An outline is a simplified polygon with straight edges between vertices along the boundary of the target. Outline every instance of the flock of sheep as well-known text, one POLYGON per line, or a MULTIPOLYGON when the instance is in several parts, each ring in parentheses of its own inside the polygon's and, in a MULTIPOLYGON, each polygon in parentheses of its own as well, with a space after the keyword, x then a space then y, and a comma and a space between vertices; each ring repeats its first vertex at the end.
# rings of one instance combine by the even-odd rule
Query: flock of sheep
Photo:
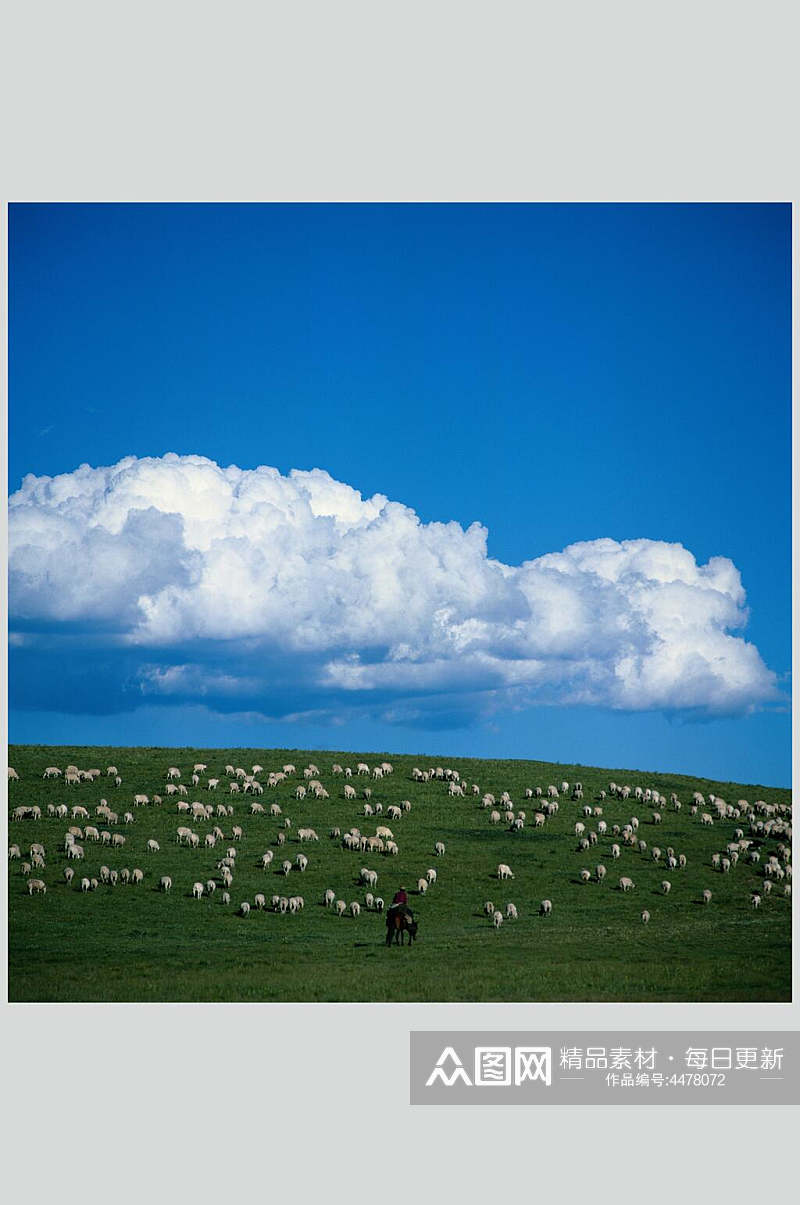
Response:
MULTIPOLYGON (((9 858, 20 861, 29 896, 46 896, 46 858, 64 858, 63 881, 71 888, 76 877, 72 862, 86 863, 87 847, 106 847, 121 853, 134 832, 146 866, 148 857, 162 852, 157 837, 137 838, 153 808, 175 808, 174 844, 215 863, 192 881, 191 897, 208 900, 220 887, 220 903, 230 906, 244 824, 260 826, 266 818, 281 825, 273 843, 281 849, 295 832, 297 845, 313 846, 320 837, 308 823, 296 827, 284 811, 288 797, 300 810, 310 798, 358 805, 358 821, 342 832, 342 823, 330 826, 329 838, 343 850, 393 858, 401 852, 393 830, 383 819, 409 827, 410 798, 386 806, 372 795, 393 772, 392 764, 331 765, 327 787, 313 762, 300 771, 291 763, 267 772, 257 763, 248 770, 229 764, 209 775, 207 763, 197 762, 185 774, 194 795, 206 795, 192 800, 180 766, 166 767, 163 787, 156 793, 126 787, 116 765, 83 770, 74 765, 45 767, 41 778, 63 780, 65 797, 58 803, 13 806, 11 820, 37 830, 44 818, 68 823, 49 856, 42 841, 31 841, 25 858, 19 841, 10 845, 9 858), (104 797, 91 809, 75 800, 85 784, 107 783, 115 799, 131 800, 112 807, 104 797), (226 793, 229 802, 209 802, 209 793, 226 793), (361 832, 365 820, 378 819, 373 832, 361 832), (265 787, 275 801, 262 803, 265 787)), ((685 809, 694 824, 724 831, 719 850, 710 857, 711 874, 738 875, 737 865, 760 870, 758 884, 748 891, 748 904, 755 910, 774 889, 791 896, 791 805, 739 799, 734 803, 696 791, 684 801, 674 791, 668 799, 655 789, 611 783, 586 802, 582 782, 563 782, 524 789, 524 807, 516 806, 508 789, 496 795, 468 782, 453 768, 431 767, 410 772, 421 805, 437 791, 450 800, 470 800, 491 829, 504 822, 511 842, 522 840, 527 826, 545 835, 563 804, 573 814, 576 863, 591 850, 626 869, 616 880, 622 895, 637 890, 633 875, 643 862, 664 869, 659 892, 668 898, 674 880, 687 866, 687 854, 667 841, 671 818, 685 809), (621 818, 620 809, 639 813, 621 818)), ((363 865, 356 878, 364 898, 348 901, 330 886, 319 901, 337 917, 357 918, 362 911, 383 913, 385 901, 375 893, 380 872, 363 865)), ((269 910, 281 914, 300 914, 306 904, 303 895, 260 891, 238 903, 239 916, 269 910)), ((141 885, 147 872, 140 866, 113 869, 103 863, 95 874, 85 873, 73 886, 85 894, 103 885, 141 885)), ((276 866, 272 847, 258 857, 261 870, 288 878, 305 873, 312 855, 299 851, 276 866)), ((516 904, 508 900, 504 912, 488 899, 482 909, 494 930, 520 917, 516 904)), ((602 860, 592 866, 574 867, 580 883, 604 888, 609 870, 602 860)), ((437 883, 437 870, 432 866, 418 873, 414 889, 421 896, 437 883)), ((510 864, 501 861, 493 872, 499 883, 516 879, 510 864)), ((159 887, 164 896, 171 892, 178 870, 160 876, 159 887)), ((545 898, 533 909, 544 918, 553 915, 553 899, 545 898)), ((430 851, 433 857, 445 858, 445 842, 436 839, 430 851)), ((704 887, 699 902, 709 906, 714 895, 710 887, 704 887)), ((8 768, 9 788, 20 779, 14 768, 8 768)), ((647 925, 652 914, 644 907, 639 918, 647 925)))

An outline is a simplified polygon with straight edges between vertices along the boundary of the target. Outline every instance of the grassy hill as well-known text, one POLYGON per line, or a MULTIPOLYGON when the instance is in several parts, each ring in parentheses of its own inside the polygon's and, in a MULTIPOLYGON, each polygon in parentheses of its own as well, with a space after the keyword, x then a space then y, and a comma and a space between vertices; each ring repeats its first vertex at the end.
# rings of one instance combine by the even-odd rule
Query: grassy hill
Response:
POLYGON ((789 790, 636 771, 525 761, 498 761, 291 750, 10 746, 9 759, 20 779, 9 783, 9 815, 17 806, 38 804, 42 819, 9 820, 9 841, 19 843, 24 860, 33 841, 46 847, 46 895, 29 895, 19 859, 9 862, 9 999, 21 1001, 783 1001, 791 1000, 791 901, 778 881, 755 911, 749 897, 764 882, 764 863, 787 837, 751 834, 747 816, 704 826, 690 811, 693 791, 778 806, 792 804, 789 790), (389 903, 399 884, 413 889, 409 899, 421 924, 413 948, 385 948, 384 917, 363 909, 365 889, 357 882, 362 865, 378 871, 377 893, 389 903), (102 797, 117 814, 126 845, 119 851, 84 840, 85 860, 68 863, 62 848, 69 823, 104 825, 94 814, 102 797), (164 791, 168 766, 179 767, 191 801, 233 804, 236 816, 206 823, 181 817, 164 791), (349 850, 328 836, 332 826, 373 835, 376 824, 388 824, 400 849, 397 857, 349 850), (598 797, 611 781, 680 797, 682 809, 661 808, 662 824, 652 823, 652 804, 598 797), (583 802, 560 797, 558 813, 537 829, 532 818, 541 804, 524 792, 564 781, 583 783, 583 802), (266 814, 250 815, 250 795, 229 795, 226 763, 249 770, 260 763, 266 814), (710 858, 732 841, 739 827, 762 856, 756 867, 743 858, 727 874, 713 868, 710 858), (507 792, 527 817, 523 831, 491 823, 480 796, 507 792), (295 916, 266 910, 238 916, 239 904, 259 893, 304 896, 305 908, 295 916), (81 893, 81 876, 98 877, 101 865, 116 869, 140 867, 146 874, 141 886, 119 884, 81 893), (411 769, 456 768, 469 785, 466 798, 449 798, 446 782, 414 782, 411 769), (218 860, 226 853, 233 823, 242 827, 229 906, 223 905, 218 860), (102 778, 68 788, 62 779, 42 780, 45 765, 101 768, 102 778), (317 766, 330 799, 296 801, 293 794, 309 761, 317 766), (612 826, 626 824, 635 814, 646 852, 623 845, 618 861, 611 858, 612 826), (601 806, 608 831, 585 853, 577 848, 576 820, 595 830, 600 817, 584 818, 583 806, 601 806), (362 903, 361 916, 339 918, 321 903, 328 886, 343 900, 362 903), (483 910, 488 899, 505 913, 506 902, 514 902, 520 915, 495 931, 483 910), (669 871, 650 856, 653 845, 687 855, 687 868, 669 871), (393 774, 379 781, 355 776, 357 762, 393 764, 393 774), (87 807, 92 821, 57 819, 46 810, 63 803, 87 807), (216 793, 189 783, 195 761, 221 780, 216 793), (344 778, 331 773, 336 762, 352 767, 358 800, 343 799, 344 778), (280 874, 280 863, 302 851, 310 858, 306 873, 280 874), (197 850, 175 844, 177 825, 188 824, 201 836, 197 850), (268 790, 267 772, 293 762, 298 774, 268 790), (384 814, 365 819, 361 791, 367 785, 384 814), (198 902, 191 895, 192 883, 213 879, 219 887, 198 902), (399 821, 386 820, 386 808, 407 799, 413 807, 399 821), (606 881, 582 883, 580 870, 606 865, 606 881), (161 794, 161 806, 133 807, 134 793, 161 794), (439 876, 423 898, 413 893, 430 866, 439 876), (227 838, 211 850, 202 841, 216 822, 227 838), (314 826, 320 842, 299 845, 297 828, 314 826), (515 879, 500 884, 495 872, 500 861, 510 865, 515 879), (124 780, 118 789, 104 772, 113 763, 124 780), (634 879, 635 889, 624 894, 617 885, 621 874, 634 879), (276 842, 287 816, 293 822, 282 848, 276 842), (158 891, 164 873, 174 878, 170 895, 158 891), (276 856, 266 872, 260 856, 271 848, 276 856), (538 915, 544 898, 552 900, 552 916, 538 915), (74 866, 75 881, 68 887, 62 869, 74 866), (148 838, 159 841, 160 853, 146 853, 148 838), (446 844, 443 857, 433 856, 436 841, 446 844), (701 902, 705 887, 714 895, 708 907, 701 902), (283 815, 268 815, 276 801, 283 815), (135 823, 122 824, 128 809, 135 823))

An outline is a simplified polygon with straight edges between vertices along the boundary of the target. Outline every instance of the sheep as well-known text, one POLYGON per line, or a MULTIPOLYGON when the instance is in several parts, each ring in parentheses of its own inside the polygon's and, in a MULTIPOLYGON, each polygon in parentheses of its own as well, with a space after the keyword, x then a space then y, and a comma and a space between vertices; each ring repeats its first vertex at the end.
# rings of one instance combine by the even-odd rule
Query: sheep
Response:
POLYGON ((503 922, 503 918, 502 914, 499 910, 495 910, 493 914, 492 919, 493 926, 495 930, 499 930, 503 922))
POLYGON ((348 784, 345 784, 344 789, 344 798, 347 800, 351 800, 356 798, 356 792, 355 788, 348 784))
POLYGON ((160 851, 160 846, 158 841, 152 838, 147 840, 147 853, 155 853, 160 851))
POLYGON ((495 910, 495 907, 492 901, 486 901, 484 905, 484 911, 487 916, 491 916, 495 910))
POLYGON ((595 875, 598 882, 602 881, 606 876, 606 867, 602 864, 598 864, 595 868, 595 875))
POLYGON ((279 831, 276 837, 276 843, 280 846, 284 845, 286 840, 286 835, 284 831, 279 831))
POLYGON ((282 873, 287 877, 291 871, 292 867, 292 863, 288 860, 284 860, 282 864, 282 873))
POLYGON ((112 837, 112 842, 111 842, 114 847, 120 847, 125 844, 126 838, 122 834, 118 833, 114 833, 112 837))
POLYGON ((335 910, 336 914, 340 917, 344 915, 346 911, 347 907, 346 902, 341 899, 337 899, 335 905, 335 910))
POLYGON ((289 912, 293 914, 303 909, 304 905, 304 898, 301 896, 293 896, 288 900, 289 912))
POLYGON ((259 910, 264 910, 266 907, 266 899, 264 893, 257 893, 254 897, 254 903, 255 907, 259 910))
POLYGON ((729 858, 723 857, 721 860, 721 869, 723 873, 729 873, 731 869, 731 862, 729 858))
POLYGON ((124 868, 119 872, 120 876, 120 881, 125 884, 128 884, 130 881, 130 871, 128 868, 124 868))
POLYGON ((357 918, 360 914, 361 908, 360 904, 356 901, 352 901, 350 905, 350 913, 353 918, 357 918))
POLYGON ((109 881, 112 886, 114 886, 117 884, 119 877, 119 873, 116 869, 112 869, 109 874, 109 881))
POLYGON ((240 916, 244 917, 248 916, 250 911, 250 905, 248 901, 243 901, 240 906, 240 916))
POLYGON ((580 872, 580 878, 582 882, 589 882, 591 878, 591 872, 587 869, 583 868, 580 872))
POLYGON ((19 846, 16 844, 12 844, 9 848, 8 855, 9 859, 19 859, 21 856, 21 852, 19 846))
POLYGON ((634 889, 635 885, 629 877, 624 876, 619 879, 619 887, 624 892, 634 889))
POLYGON ((552 903, 549 899, 541 900, 540 911, 541 916, 547 916, 552 914, 552 903))
POLYGON ((236 841, 241 840, 243 836, 243 832, 240 826, 232 826, 232 840, 236 841))
POLYGON ((308 858, 304 855, 299 853, 296 857, 295 863, 300 871, 303 872, 305 871, 308 864, 308 858))
MULTIPOLYGON (((62 772, 60 768, 53 766, 46 767, 42 777, 45 779, 61 776, 62 772)), ((17 774, 16 772, 12 772, 9 768, 8 777, 10 779, 17 774)))
POLYGON ((70 885, 73 879, 74 875, 74 870, 70 867, 65 867, 63 872, 65 881, 66 881, 67 885, 70 885))
POLYGON ((81 880, 81 892, 87 892, 91 890, 91 880, 87 877, 83 877, 81 880))
POLYGON ((497 868, 497 875, 498 879, 514 878, 514 875, 509 866, 506 864, 500 863, 497 868))
POLYGON ((619 844, 614 843, 611 847, 611 855, 613 859, 618 859, 621 855, 621 850, 619 844))
POLYGON ((28 879, 28 891, 30 896, 35 893, 40 894, 46 894, 46 885, 41 879, 28 879))
POLYGON ((427 879, 419 878, 417 885, 418 893, 424 895, 427 891, 428 887, 428 883, 427 879))
POLYGON ((324 894, 324 904, 326 908, 333 906, 335 899, 335 893, 333 889, 327 888, 324 894))
POLYGON ((708 889, 704 889, 702 893, 703 904, 709 904, 712 898, 712 892, 708 889))
POLYGON ((772 882, 768 879, 764 879, 762 886, 763 894, 768 896, 771 892, 772 888, 772 882))
POLYGON ((192 894, 194 898, 199 899, 203 896, 204 892, 204 886, 202 882, 194 882, 192 890, 192 894))
POLYGON ((506 918, 511 919, 518 919, 518 914, 516 906, 511 902, 507 902, 506 909, 506 918))
POLYGON ((664 879, 661 883, 661 889, 663 894, 669 894, 671 887, 671 882, 664 879))
POLYGON ((649 911, 645 909, 641 914, 641 919, 644 924, 649 923, 650 915, 649 911))
POLYGON ((435 883, 437 879, 437 874, 436 869, 430 868, 426 871, 426 875, 429 885, 435 883))
POLYGON ((491 824, 496 824, 500 822, 501 816, 499 811, 494 810, 490 812, 489 820, 491 824))
POLYGON ((262 855, 261 860, 262 867, 265 871, 272 862, 274 857, 274 853, 272 850, 268 850, 262 855))
POLYGON ((134 868, 131 873, 131 882, 136 885, 142 882, 144 877, 144 872, 139 868, 134 868))
POLYGON ((753 893, 751 896, 751 904, 754 909, 760 908, 761 900, 761 896, 757 893, 753 893))
POLYGON ((374 907, 377 912, 383 912, 385 905, 384 901, 382 897, 376 896, 374 902, 374 907))

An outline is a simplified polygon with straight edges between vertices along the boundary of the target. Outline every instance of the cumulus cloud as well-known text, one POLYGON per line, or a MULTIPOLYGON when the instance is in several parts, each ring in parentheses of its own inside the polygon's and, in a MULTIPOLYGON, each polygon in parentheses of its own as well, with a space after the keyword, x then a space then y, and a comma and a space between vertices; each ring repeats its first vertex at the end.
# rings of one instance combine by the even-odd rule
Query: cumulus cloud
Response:
POLYGON ((368 499, 320 469, 280 474, 275 468, 223 468, 205 457, 169 454, 49 477, 28 476, 9 502, 10 624, 14 656, 40 668, 15 696, 20 706, 51 706, 47 678, 59 673, 58 693, 70 695, 70 680, 80 680, 73 706, 84 709, 87 679, 105 692, 104 708, 126 709, 142 702, 201 701, 224 710, 258 712, 272 717, 338 715, 346 708, 403 724, 451 716, 456 724, 507 706, 577 703, 620 709, 736 713, 777 697, 775 676, 741 634, 748 616, 739 570, 728 558, 714 557, 701 566, 684 546, 645 539, 585 541, 512 567, 487 556, 487 530, 477 523, 464 530, 457 522, 422 522, 411 508, 378 494, 368 499))

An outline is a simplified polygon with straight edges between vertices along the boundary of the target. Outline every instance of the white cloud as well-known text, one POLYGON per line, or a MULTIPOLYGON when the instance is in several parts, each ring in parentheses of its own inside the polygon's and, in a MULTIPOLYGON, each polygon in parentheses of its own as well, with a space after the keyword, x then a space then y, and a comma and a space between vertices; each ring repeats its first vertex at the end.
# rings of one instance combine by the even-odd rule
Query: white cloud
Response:
POLYGON ((716 556, 701 566, 684 546, 645 539, 583 542, 513 567, 487 556, 487 531, 478 524, 422 523, 412 509, 378 494, 369 499, 318 469, 281 475, 275 468, 223 468, 203 457, 169 454, 161 458, 126 458, 114 466, 78 469, 55 478, 28 476, 9 502, 10 625, 26 629, 25 648, 38 628, 52 638, 84 625, 126 651, 127 683, 149 698, 212 698, 286 715, 375 701, 388 714, 400 714, 423 698, 463 696, 474 713, 490 697, 491 705, 576 702, 625 709, 699 709, 712 714, 744 710, 776 696, 775 676, 740 634, 748 617, 739 572, 729 559, 716 556))

